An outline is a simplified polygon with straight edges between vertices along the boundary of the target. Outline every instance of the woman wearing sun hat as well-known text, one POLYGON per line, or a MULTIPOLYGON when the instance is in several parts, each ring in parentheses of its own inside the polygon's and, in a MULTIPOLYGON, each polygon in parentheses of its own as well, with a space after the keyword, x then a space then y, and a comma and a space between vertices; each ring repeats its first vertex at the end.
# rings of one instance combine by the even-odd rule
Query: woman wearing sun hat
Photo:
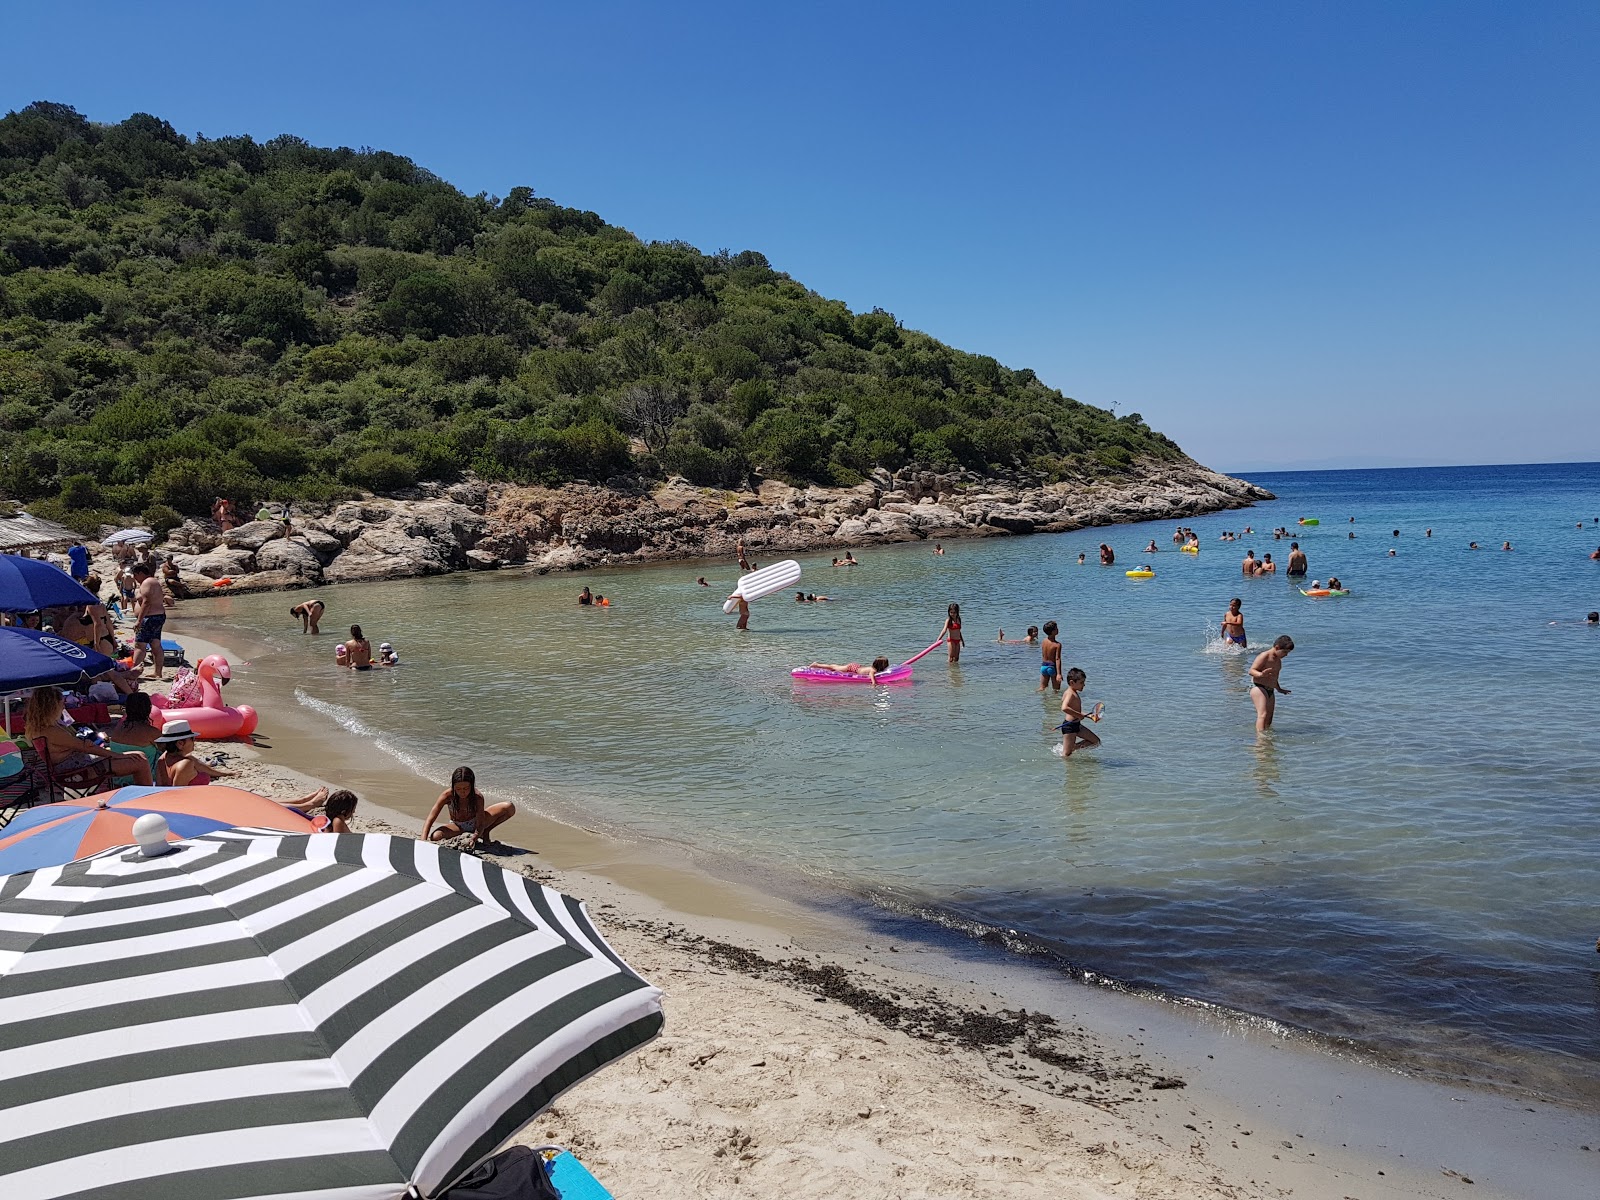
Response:
POLYGON ((230 776, 236 773, 206 763, 194 756, 196 738, 187 720, 174 720, 164 724, 155 744, 161 749, 155 770, 155 783, 160 786, 199 786, 209 784, 213 778, 230 776))

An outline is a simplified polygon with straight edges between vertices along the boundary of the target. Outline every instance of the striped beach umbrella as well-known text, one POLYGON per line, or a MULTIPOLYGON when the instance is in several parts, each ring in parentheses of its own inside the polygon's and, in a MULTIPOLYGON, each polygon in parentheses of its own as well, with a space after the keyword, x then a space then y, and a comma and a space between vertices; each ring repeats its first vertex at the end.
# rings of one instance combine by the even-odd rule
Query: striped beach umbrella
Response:
POLYGON ((434 1196, 495 1150, 570 1086, 656 1036, 662 1025, 660 992, 627 967, 598 933, 579 902, 470 856, 406 838, 371 835, 289 835, 234 829, 194 839, 157 858, 122 848, 68 865, 0 878, 0 1197, 22 1200, 91 1195, 104 1200, 240 1200, 247 1197, 355 1200, 434 1196))
POLYGON ((235 827, 263 828, 288 833, 315 833, 313 823, 302 814, 256 794, 227 786, 165 787, 129 786, 105 793, 29 808, 0 829, 0 876, 60 865, 135 841, 132 827, 139 816, 153 812, 166 817, 172 842, 235 827))

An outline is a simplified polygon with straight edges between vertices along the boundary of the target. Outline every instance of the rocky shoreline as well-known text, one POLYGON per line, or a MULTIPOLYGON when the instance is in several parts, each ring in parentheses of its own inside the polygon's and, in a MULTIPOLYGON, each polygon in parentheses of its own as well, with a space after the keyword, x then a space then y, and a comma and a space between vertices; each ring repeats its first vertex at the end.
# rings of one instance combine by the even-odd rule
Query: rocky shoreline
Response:
POLYGON ((1148 520, 1176 520, 1274 498, 1272 492, 1186 461, 1145 463, 1114 479, 1036 485, 968 474, 881 470, 853 488, 795 487, 769 480, 754 491, 733 492, 695 486, 678 477, 652 487, 572 484, 558 489, 465 482, 448 486, 430 485, 407 494, 295 510, 289 539, 275 521, 254 521, 224 532, 210 522, 190 520, 173 532, 159 552, 170 556, 189 595, 211 594, 221 579, 234 591, 262 591, 509 567, 547 572, 672 559, 731 556, 741 540, 752 557, 917 540, 1054 532, 1148 520))

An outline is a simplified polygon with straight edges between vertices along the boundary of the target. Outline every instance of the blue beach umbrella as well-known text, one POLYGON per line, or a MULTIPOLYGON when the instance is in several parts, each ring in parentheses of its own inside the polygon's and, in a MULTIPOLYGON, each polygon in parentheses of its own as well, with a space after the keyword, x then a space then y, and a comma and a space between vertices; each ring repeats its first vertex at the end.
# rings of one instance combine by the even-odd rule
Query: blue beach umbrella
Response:
POLYGON ((95 676, 112 669, 116 664, 105 655, 60 636, 18 627, 0 628, 0 694, 46 685, 71 683, 86 675, 95 676))
POLYGON ((98 598, 64 572, 48 562, 12 555, 0 555, 0 611, 26 612, 54 606, 94 604, 98 598))

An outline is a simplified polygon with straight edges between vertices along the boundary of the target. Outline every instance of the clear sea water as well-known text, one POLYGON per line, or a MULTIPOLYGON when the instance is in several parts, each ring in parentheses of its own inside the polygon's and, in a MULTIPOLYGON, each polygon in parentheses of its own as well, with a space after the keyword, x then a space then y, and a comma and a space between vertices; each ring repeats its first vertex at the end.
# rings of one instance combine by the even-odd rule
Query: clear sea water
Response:
POLYGON ((719 607, 737 574, 733 564, 701 562, 542 577, 506 573, 325 589, 325 634, 355 621, 401 648, 403 669, 357 676, 331 667, 332 638, 301 639, 280 596, 236 597, 213 606, 221 622, 271 637, 274 650, 253 667, 298 676, 298 699, 439 778, 468 761, 487 787, 559 816, 576 816, 803 873, 823 886, 1047 954, 1089 976, 1262 1016, 1451 1077, 1514 1082, 1570 1099, 1600 1096, 1600 731, 1600 631, 1582 622, 1600 603, 1600 464, 1259 474, 1280 500, 1191 520, 1203 553, 1176 554, 1169 522, 1028 537, 948 542, 941 558, 925 543, 859 550, 860 567, 833 570, 829 554, 801 556, 804 587, 834 600, 809 606, 782 595, 757 602, 746 634, 719 607), (1055 695, 1038 695, 1038 649, 994 643, 1053 617, 1063 628, 1066 662, 1088 671, 1088 698, 1106 703, 1102 748, 1061 761, 1055 695), (787 671, 811 660, 903 659, 936 638, 949 600, 961 603, 968 645, 957 667, 938 651, 918 663, 914 685, 882 688, 796 684, 787 671), (1285 576, 1244 580, 1237 564, 1248 548, 1286 562, 1290 545, 1269 533, 1289 525, 1319 579, 1336 573, 1354 593, 1345 599, 1306 599, 1285 576), (1246 674, 1249 656, 1283 632, 1295 637, 1273 732, 1256 736, 1246 674), (1216 629, 1230 596, 1242 596, 1251 652, 1223 650, 1216 629), (614 599, 610 609, 580 609, 573 600, 584 583, 614 599), (1130 581, 1123 571, 1149 560, 1157 577, 1130 581), (1095 565, 1100 540, 1116 548, 1114 568, 1095 565), (1216 540, 1249 524, 1258 532, 1235 543, 1216 540))

